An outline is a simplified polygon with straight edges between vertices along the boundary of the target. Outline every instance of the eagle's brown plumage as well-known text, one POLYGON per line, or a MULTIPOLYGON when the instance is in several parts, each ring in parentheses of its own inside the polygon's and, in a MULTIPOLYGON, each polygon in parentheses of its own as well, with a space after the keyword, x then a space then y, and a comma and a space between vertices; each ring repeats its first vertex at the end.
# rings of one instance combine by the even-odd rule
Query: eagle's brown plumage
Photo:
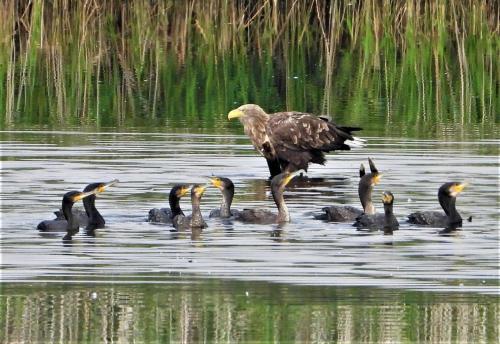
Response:
POLYGON ((336 150, 347 150, 351 149, 344 141, 354 139, 351 132, 362 129, 353 127, 341 127, 331 122, 327 118, 319 117, 310 114, 298 112, 281 112, 269 115, 260 106, 253 104, 246 104, 230 112, 228 118, 239 118, 244 127, 244 131, 250 138, 254 146, 266 159, 272 176, 279 174, 283 171, 292 172, 302 169, 307 170, 309 163, 325 164, 324 152, 336 150))

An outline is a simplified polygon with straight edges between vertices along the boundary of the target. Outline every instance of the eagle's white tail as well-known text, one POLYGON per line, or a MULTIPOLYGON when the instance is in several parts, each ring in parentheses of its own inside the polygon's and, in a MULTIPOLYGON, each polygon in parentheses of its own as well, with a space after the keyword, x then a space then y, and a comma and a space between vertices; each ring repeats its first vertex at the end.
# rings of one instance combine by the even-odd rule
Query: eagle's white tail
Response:
POLYGON ((353 148, 358 148, 365 147, 367 144, 367 140, 354 136, 353 135, 353 140, 346 140, 344 143, 350 147, 353 148))

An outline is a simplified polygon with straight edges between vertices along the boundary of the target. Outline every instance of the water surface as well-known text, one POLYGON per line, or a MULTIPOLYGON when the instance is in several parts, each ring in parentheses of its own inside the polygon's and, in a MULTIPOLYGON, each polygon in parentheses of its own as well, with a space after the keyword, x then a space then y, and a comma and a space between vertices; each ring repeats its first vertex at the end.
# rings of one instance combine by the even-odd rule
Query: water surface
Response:
MULTIPOLYGON (((362 149, 328 155, 327 166, 313 166, 309 172, 309 179, 292 181, 285 193, 293 222, 284 226, 229 223, 216 219, 207 220, 209 227, 202 232, 171 232, 169 226, 148 224, 145 219, 150 208, 166 206, 168 192, 174 183, 206 183, 210 174, 230 177, 236 185, 235 208, 258 207, 275 209, 269 191, 265 161, 254 152, 246 137, 240 135, 124 132, 112 133, 19 131, 2 133, 2 281, 7 282, 64 281, 68 280, 110 282, 132 281, 139 283, 160 282, 181 275, 225 278, 235 280, 280 282, 294 285, 365 286, 419 290, 472 292, 482 294, 498 294, 498 196, 497 192, 498 140, 454 141, 418 140, 370 137, 368 146, 362 149), (310 214, 329 204, 360 205, 357 197, 358 169, 361 162, 365 163, 370 156, 384 174, 381 184, 375 187, 374 199, 381 212, 381 192, 388 189, 395 194, 395 211, 402 227, 390 237, 378 232, 358 231, 349 224, 333 224, 314 220, 310 214), (60 234, 39 233, 35 229, 38 222, 51 217, 60 204, 62 194, 71 190, 81 190, 87 183, 115 179, 121 182, 98 197, 97 205, 107 222, 106 229, 98 230, 96 238, 78 234, 70 244, 63 244, 60 234), (467 181, 472 184, 458 197, 457 206, 464 219, 472 215, 472 222, 464 222, 464 229, 450 235, 439 235, 441 228, 413 227, 405 223, 405 216, 416 209, 440 209, 435 195, 439 186, 449 180, 467 181)), ((220 192, 211 187, 202 199, 202 210, 205 216, 220 203, 220 192)), ((189 213, 188 199, 182 201, 182 207, 189 213)))

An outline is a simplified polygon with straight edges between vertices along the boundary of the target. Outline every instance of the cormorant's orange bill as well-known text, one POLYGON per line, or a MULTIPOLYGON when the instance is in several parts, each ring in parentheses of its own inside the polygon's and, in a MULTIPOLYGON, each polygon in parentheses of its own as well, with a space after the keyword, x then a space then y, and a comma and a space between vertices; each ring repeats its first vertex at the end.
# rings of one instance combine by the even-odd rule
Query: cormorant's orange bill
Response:
POLYGON ((187 186, 183 186, 178 190, 177 191, 177 197, 179 197, 179 198, 184 196, 189 192, 190 188, 190 187, 186 185, 187 186))
POLYGON ((95 189, 87 192, 82 192, 72 197, 72 202, 75 203, 80 200, 91 195, 93 195, 97 193, 98 192, 98 188, 95 189))
POLYGON ((376 185, 380 182, 381 178, 384 175, 380 173, 378 173, 376 174, 372 177, 372 181, 374 185, 376 185))
POLYGON ((464 188, 469 184, 467 183, 459 183, 452 185, 450 188, 450 194, 453 196, 455 196, 462 192, 464 188))
POLYGON ((206 186, 198 186, 194 187, 194 192, 195 192, 197 196, 199 196, 203 195, 204 192, 206 188, 206 186))
POLYGON ((383 192, 382 197, 383 202, 386 203, 391 203, 393 200, 393 195, 390 194, 386 192, 383 192))
POLYGON ((221 190, 223 189, 223 183, 221 179, 217 177, 210 177, 210 182, 211 180, 212 185, 221 190))
POLYGON ((300 170, 292 173, 289 173, 288 175, 284 177, 282 182, 284 187, 285 186, 300 172, 300 170))
POLYGON ((103 192, 109 187, 119 182, 118 178, 113 180, 107 183, 103 184, 96 188, 96 193, 100 193, 103 192))
POLYGON ((234 118, 238 118, 243 116, 244 115, 243 111, 242 111, 238 109, 233 109, 235 110, 230 111, 228 115, 228 120, 230 120, 234 118))

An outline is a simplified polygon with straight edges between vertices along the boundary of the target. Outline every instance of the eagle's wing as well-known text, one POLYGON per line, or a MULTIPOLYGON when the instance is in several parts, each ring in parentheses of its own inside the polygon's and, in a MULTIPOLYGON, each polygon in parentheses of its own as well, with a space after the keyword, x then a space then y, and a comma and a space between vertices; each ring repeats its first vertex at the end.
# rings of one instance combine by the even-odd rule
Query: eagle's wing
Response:
POLYGON ((266 131, 273 149, 275 150, 276 154, 280 159, 290 162, 299 169, 307 169, 308 162, 323 164, 325 160, 323 152, 335 150, 348 150, 351 148, 343 142, 354 139, 350 132, 360 128, 339 127, 325 118, 315 116, 307 113, 291 112, 282 112, 271 115, 266 127, 266 131))

